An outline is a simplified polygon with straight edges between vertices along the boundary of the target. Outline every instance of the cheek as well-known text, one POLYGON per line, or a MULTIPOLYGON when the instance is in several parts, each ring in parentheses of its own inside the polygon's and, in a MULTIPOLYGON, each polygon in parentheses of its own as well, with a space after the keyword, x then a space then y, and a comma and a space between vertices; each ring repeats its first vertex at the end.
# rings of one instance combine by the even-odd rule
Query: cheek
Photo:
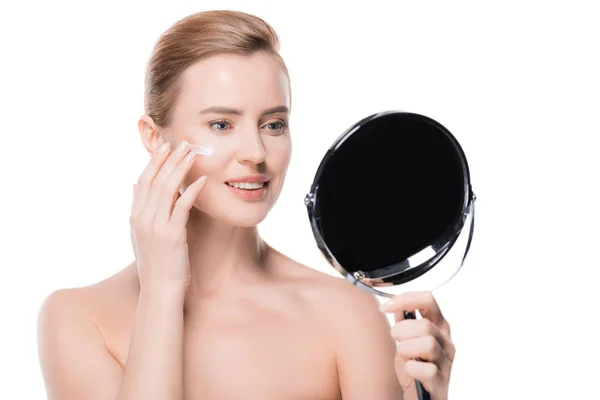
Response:
POLYGON ((206 141, 204 145, 208 150, 209 148, 210 155, 197 154, 193 170, 197 172, 199 177, 203 174, 207 174, 209 179, 216 173, 221 173, 225 170, 227 166, 235 156, 234 143, 230 138, 220 138, 224 140, 210 142, 206 141))
POLYGON ((209 182, 213 179, 222 180, 222 173, 225 169, 227 163, 226 158, 223 154, 215 154, 210 156, 197 155, 194 164, 188 173, 185 180, 186 185, 189 185, 202 176, 206 175, 209 182))
POLYGON ((281 169, 286 169, 290 161, 291 157, 291 140, 288 135, 285 137, 277 137, 272 139, 279 139, 277 140, 272 140, 265 144, 265 149, 267 153, 267 163, 271 168, 280 170, 281 169))

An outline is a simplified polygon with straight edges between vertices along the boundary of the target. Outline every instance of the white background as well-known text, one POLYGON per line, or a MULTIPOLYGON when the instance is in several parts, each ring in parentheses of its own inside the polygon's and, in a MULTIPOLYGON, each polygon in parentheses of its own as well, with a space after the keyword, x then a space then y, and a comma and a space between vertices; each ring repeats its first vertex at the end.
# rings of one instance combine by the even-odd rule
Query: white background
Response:
POLYGON ((128 221, 132 185, 148 160, 137 131, 137 121, 142 112, 144 66, 156 40, 175 21, 191 13, 211 9, 235 9, 261 16, 277 30, 292 80, 293 108, 291 122, 293 157, 281 198, 259 230, 267 241, 296 260, 332 274, 313 241, 303 201, 324 151, 346 128, 371 113, 394 109, 421 113, 440 121, 457 137, 467 155, 477 202, 475 236, 467 262, 456 278, 435 294, 452 328, 457 352, 450 388, 450 399, 557 399, 598 396, 598 281, 599 171, 600 16, 591 2, 428 2, 371 0, 354 5, 338 2, 241 2, 228 1, 148 2, 5 2, 0 8, 1 127, 3 144, 1 162, 0 399, 43 399, 45 394, 37 357, 35 321, 40 304, 55 289, 92 284, 116 272, 133 260, 128 221))

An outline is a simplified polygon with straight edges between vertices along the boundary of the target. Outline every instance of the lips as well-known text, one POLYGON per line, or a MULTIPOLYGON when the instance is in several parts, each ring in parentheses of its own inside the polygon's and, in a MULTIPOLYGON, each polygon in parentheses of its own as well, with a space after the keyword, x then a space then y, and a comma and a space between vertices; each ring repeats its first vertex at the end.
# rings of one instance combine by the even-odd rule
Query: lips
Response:
POLYGON ((236 178, 230 179, 226 181, 227 184, 246 183, 265 183, 269 181, 271 179, 267 176, 262 174, 255 174, 253 175, 249 175, 243 176, 236 178))
POLYGON ((268 183, 254 183, 245 182, 241 183, 232 184, 226 183, 226 187, 234 194, 243 200, 252 202, 261 200, 265 197, 268 190, 268 183), (246 187, 251 187, 247 189, 239 187, 239 186, 246 187))
POLYGON ((253 175, 249 175, 236 178, 226 181, 225 183, 230 190, 236 195, 246 201, 255 201, 263 199, 267 192, 270 178, 268 176, 260 174, 253 175))

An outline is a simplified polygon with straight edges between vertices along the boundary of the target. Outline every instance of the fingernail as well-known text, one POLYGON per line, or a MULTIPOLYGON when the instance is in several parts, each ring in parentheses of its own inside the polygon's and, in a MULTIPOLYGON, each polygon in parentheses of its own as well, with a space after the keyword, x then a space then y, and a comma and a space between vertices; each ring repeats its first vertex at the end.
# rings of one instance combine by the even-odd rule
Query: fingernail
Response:
POLYGON ((381 305, 380 307, 380 311, 384 312, 386 311, 392 306, 393 302, 392 300, 388 300, 388 301, 381 305))
POLYGON ((178 151, 181 155, 182 154, 187 150, 188 146, 188 142, 184 140, 179 144, 178 151))
POLYGON ((170 147, 170 143, 168 142, 166 142, 160 146, 159 151, 161 153, 166 153, 169 147, 170 147))
POLYGON ((196 155, 196 153, 192 152, 191 152, 185 157, 185 161, 188 162, 189 162, 193 161, 196 155))

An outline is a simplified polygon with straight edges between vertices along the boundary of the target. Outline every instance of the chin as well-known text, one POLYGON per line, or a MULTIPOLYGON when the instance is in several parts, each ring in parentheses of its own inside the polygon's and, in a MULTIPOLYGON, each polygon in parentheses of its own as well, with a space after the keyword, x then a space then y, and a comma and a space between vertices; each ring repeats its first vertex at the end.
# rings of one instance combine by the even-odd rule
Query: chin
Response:
POLYGON ((265 219, 270 209, 270 203, 266 200, 259 202, 249 203, 223 198, 219 196, 203 198, 202 201, 196 203, 195 207, 204 213, 216 220, 232 226, 247 227, 255 227, 265 219))
POLYGON ((256 227, 260 223, 266 218, 266 214, 256 214, 254 215, 248 214, 241 216, 228 216, 227 221, 225 221, 234 226, 245 227, 245 228, 256 227))
POLYGON ((199 207, 199 209, 216 220, 232 226, 245 227, 247 228, 256 226, 266 218, 268 211, 262 207, 255 207, 254 211, 251 207, 238 207, 226 209, 225 208, 199 207))

